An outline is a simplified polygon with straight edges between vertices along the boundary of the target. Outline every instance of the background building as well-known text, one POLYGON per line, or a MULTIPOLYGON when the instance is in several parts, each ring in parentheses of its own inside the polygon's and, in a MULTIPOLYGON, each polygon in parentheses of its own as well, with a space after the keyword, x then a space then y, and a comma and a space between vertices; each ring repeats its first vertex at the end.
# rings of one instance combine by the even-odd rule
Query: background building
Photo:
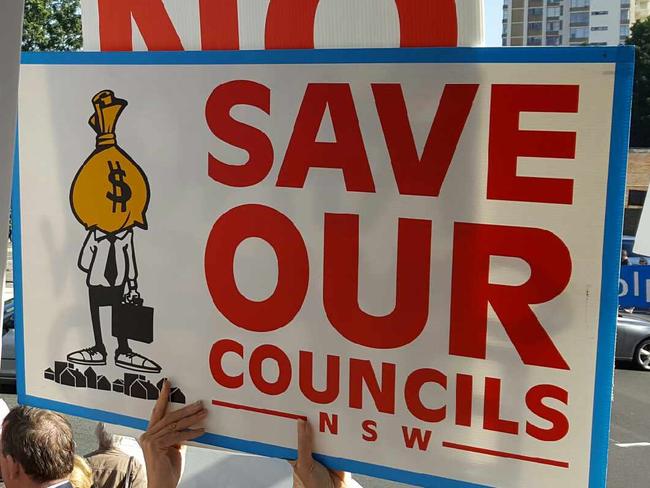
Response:
POLYGON ((636 0, 634 3, 634 21, 646 18, 650 15, 650 0, 636 0))
POLYGON ((630 26, 637 20, 647 17, 650 12, 650 0, 505 0, 503 10, 503 24, 502 45, 507 46, 518 46, 603 45, 617 45, 623 42, 629 34, 630 26))

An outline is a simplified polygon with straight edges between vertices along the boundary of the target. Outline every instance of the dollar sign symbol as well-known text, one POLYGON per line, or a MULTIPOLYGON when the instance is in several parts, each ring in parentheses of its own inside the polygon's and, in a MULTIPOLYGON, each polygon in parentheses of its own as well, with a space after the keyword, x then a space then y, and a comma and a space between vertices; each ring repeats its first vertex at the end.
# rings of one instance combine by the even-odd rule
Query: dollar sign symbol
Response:
POLYGON ((123 180, 126 175, 125 171, 121 168, 120 163, 116 161, 114 167, 112 161, 108 161, 109 170, 108 179, 112 186, 112 192, 107 192, 106 196, 112 203, 112 212, 116 213, 118 204, 121 204, 121 212, 126 212, 127 208, 127 203, 130 199, 132 195, 131 187, 123 180))

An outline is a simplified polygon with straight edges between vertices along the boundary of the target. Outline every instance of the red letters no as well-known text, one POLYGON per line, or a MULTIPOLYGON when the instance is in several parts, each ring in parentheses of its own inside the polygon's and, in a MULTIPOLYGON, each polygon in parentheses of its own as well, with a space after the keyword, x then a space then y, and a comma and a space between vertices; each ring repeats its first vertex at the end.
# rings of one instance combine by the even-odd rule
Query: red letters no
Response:
MULTIPOLYGON (((456 0, 415 1, 411 0, 395 0, 400 26, 400 47, 409 47, 456 46, 458 41, 456 0)), ((314 48, 314 27, 319 0, 271 0, 267 15, 265 41, 267 49, 305 48, 314 48)))
POLYGON ((289 219, 278 211, 262 205, 250 204, 233 208, 224 214, 215 222, 208 239, 205 255, 205 271, 208 288, 216 306, 227 319, 235 325, 249 331, 260 332, 272 331, 287 325, 299 311, 306 296, 309 270, 307 251, 299 231, 289 219), (253 236, 262 239, 272 246, 276 254, 278 266, 278 275, 276 289, 270 297, 262 301, 252 301, 240 293, 236 284, 233 270, 235 253, 240 243, 253 236))
POLYGON ((544 229, 461 223, 456 223, 454 229, 450 338, 449 351, 452 355, 486 359, 488 303, 493 308, 524 364, 561 369, 570 368, 529 305, 551 301, 564 290, 570 279, 572 266, 569 251, 559 237, 544 229), (527 282, 518 286, 491 284, 489 280, 491 256, 522 258, 530 266, 531 274, 527 282))
POLYGON ((132 19, 136 23, 149 50, 154 51, 172 51, 183 50, 182 43, 166 10, 162 0, 98 0, 100 48, 103 51, 133 51, 132 34, 132 19))

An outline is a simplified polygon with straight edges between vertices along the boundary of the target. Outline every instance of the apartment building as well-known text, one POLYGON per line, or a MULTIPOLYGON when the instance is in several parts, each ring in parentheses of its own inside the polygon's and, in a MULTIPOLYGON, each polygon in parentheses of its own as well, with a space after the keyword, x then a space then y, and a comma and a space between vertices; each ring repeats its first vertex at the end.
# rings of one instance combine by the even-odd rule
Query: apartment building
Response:
POLYGON ((634 21, 647 16, 650 10, 650 0, 505 0, 503 10, 503 27, 502 42, 504 46, 555 46, 578 45, 617 45, 622 43, 629 34, 631 25, 634 21))
POLYGON ((650 15, 650 0, 636 0, 634 3, 634 20, 640 20, 646 18, 650 15))

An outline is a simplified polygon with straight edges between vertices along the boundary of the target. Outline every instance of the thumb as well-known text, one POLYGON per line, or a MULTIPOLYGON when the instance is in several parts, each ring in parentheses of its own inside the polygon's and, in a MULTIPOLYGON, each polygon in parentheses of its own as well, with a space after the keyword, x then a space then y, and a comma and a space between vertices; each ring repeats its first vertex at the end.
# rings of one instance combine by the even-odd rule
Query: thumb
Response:
POLYGON ((298 444, 298 456, 297 463, 305 467, 309 467, 313 462, 312 454, 313 434, 310 424, 307 421, 300 419, 297 424, 298 444))

